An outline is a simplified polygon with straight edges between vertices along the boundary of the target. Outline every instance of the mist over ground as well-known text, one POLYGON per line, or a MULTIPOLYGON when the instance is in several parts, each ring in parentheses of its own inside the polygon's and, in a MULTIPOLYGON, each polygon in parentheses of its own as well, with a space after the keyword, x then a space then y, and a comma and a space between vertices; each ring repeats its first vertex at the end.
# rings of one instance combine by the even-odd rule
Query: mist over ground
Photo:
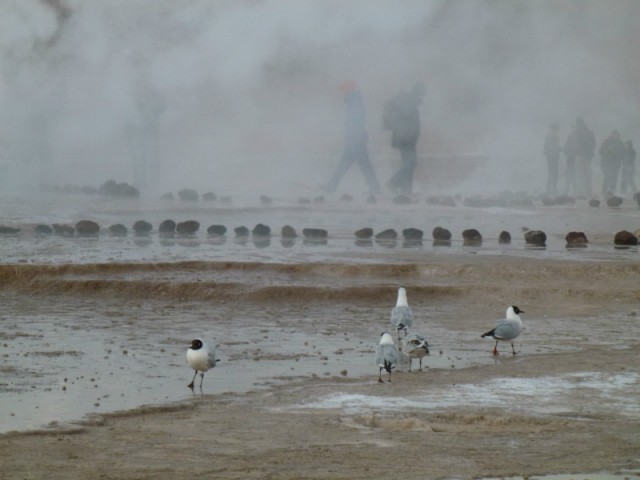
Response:
MULTIPOLYGON (((390 147, 389 132, 381 129, 381 110, 386 99, 420 81, 428 89, 423 106, 416 189, 425 193, 445 188, 477 193, 513 190, 542 191, 547 169, 541 148, 550 123, 559 122, 563 141, 576 117, 583 117, 600 144, 613 128, 620 130, 623 140, 639 141, 638 89, 640 45, 640 2, 633 0, 538 0, 457 0, 453 1, 311 0, 0 0, 0 187, 17 190, 43 183, 99 185, 110 178, 135 184, 133 162, 140 152, 156 148, 160 167, 142 188, 145 195, 187 187, 224 194, 241 191, 281 195, 315 187, 330 176, 342 150, 343 102, 337 86, 346 79, 356 80, 367 104, 370 157, 383 183, 397 166, 399 154, 390 147), (446 186, 430 184, 434 157, 485 155, 489 161, 462 183, 446 186), (149 136, 157 135, 157 145, 148 146, 149 136), (149 117, 155 122, 150 134, 149 117)), ((344 180, 340 189, 357 193, 365 189, 361 173, 354 169, 344 180)))

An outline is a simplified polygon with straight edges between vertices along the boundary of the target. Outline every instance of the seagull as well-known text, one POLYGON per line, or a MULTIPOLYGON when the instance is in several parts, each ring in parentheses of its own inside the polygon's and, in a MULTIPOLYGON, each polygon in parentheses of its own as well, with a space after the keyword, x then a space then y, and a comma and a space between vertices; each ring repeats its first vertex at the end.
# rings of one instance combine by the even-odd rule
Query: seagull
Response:
POLYGON ((519 336, 523 328, 522 320, 518 314, 525 313, 516 306, 508 306, 505 319, 498 320, 494 329, 481 335, 482 338, 491 337, 497 340, 492 354, 497 357, 499 354, 497 347, 499 341, 510 341, 511 343, 513 355, 516 355, 513 340, 519 336))
POLYGON ((424 336, 414 333, 406 335, 403 339, 403 347, 402 352, 409 357, 409 371, 411 371, 412 358, 419 358, 420 367, 419 370, 422 371, 422 359, 425 355, 429 355, 428 343, 424 336))
POLYGON ((376 352, 376 363, 379 368, 379 376, 378 383, 384 383, 381 376, 383 369, 387 371, 389 375, 389 382, 391 382, 391 371, 398 364, 399 354, 398 350, 394 343, 393 338, 387 333, 385 332, 381 334, 381 339, 376 352))
POLYGON ((408 328, 412 326, 413 320, 413 313, 407 302, 406 287, 399 287, 396 306, 391 311, 390 323, 396 328, 398 335, 398 339, 400 339, 400 331, 404 330, 406 336, 408 328))
POLYGON ((217 362, 215 358, 215 348, 210 346, 201 339, 193 339, 191 346, 187 349, 186 359, 189 366, 195 370, 194 376, 188 387, 192 389, 194 388, 194 382, 198 372, 201 372, 201 379, 200 388, 202 388, 204 373, 215 366, 217 362))

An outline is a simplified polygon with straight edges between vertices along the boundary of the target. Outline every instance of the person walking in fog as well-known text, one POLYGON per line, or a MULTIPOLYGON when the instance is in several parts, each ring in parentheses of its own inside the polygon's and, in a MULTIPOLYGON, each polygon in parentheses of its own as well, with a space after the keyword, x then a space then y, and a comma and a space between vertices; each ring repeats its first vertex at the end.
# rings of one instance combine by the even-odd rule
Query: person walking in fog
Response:
POLYGON ((608 138, 602 144, 599 150, 601 158, 601 164, 603 175, 602 193, 605 198, 616 194, 617 182, 620 170, 625 153, 625 146, 620 137, 618 130, 613 130, 608 138))
POLYGON ((582 118, 576 119, 575 140, 575 151, 576 155, 575 159, 576 165, 576 195, 590 197, 592 194, 592 160, 594 156, 596 144, 595 137, 592 131, 587 127, 582 118))
POLYGON ((345 103, 344 146, 341 158, 335 171, 328 183, 321 187, 325 190, 332 193, 336 190, 344 176, 354 163, 359 166, 366 179, 370 193, 376 194, 382 192, 374 170, 370 162, 368 151, 368 136, 366 128, 366 112, 362 95, 357 89, 355 81, 345 81, 340 87, 343 94, 345 103))
POLYGON ((559 167, 559 160, 562 149, 560 145, 559 128, 557 124, 551 124, 549 133, 546 135, 543 152, 547 160, 548 170, 548 174, 546 188, 547 195, 557 196, 557 187, 559 167))
POLYGON ((576 194, 575 167, 575 161, 577 153, 577 141, 576 126, 572 125, 572 131, 568 136, 562 150, 565 156, 566 160, 564 195, 576 194))
POLYGON ((638 192, 635 182, 635 168, 636 152, 631 141, 625 141, 625 150, 622 164, 621 187, 621 193, 626 194, 628 186, 633 194, 638 192))
POLYGON ((410 92, 401 92, 385 104, 383 115, 383 128, 387 129, 392 131, 391 143, 392 147, 400 151, 402 163, 400 168, 396 173, 385 185, 393 192, 403 194, 412 194, 414 173, 417 163, 416 145, 421 131, 419 108, 426 93, 425 86, 419 83, 413 86, 410 92))

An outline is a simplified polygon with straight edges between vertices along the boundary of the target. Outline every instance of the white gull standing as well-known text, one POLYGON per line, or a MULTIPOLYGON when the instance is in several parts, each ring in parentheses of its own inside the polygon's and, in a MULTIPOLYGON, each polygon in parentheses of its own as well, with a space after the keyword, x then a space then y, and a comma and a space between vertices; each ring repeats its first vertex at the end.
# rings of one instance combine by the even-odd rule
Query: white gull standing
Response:
POLYGON ((525 313, 516 306, 508 306, 506 313, 506 318, 497 321, 496 326, 493 330, 487 332, 481 335, 482 338, 491 337, 497 340, 493 350, 493 355, 498 357, 499 353, 497 347, 499 341, 510 341, 511 343, 513 355, 516 355, 513 340, 519 336, 523 328, 523 323, 518 313, 525 313))
POLYGON ((398 339, 400 339, 400 331, 403 330, 407 335, 407 330, 413 325, 413 313, 411 307, 408 305, 406 287, 399 287, 398 292, 396 306, 391 310, 390 322, 397 331, 398 339))
POLYGON ((189 366, 195 370, 194 376, 188 387, 192 389, 194 388, 194 381, 199 371, 201 375, 200 389, 202 386, 204 373, 215 366, 217 362, 215 356, 215 348, 209 345, 199 338, 193 340, 191 345, 188 349, 186 355, 186 359, 189 366))
POLYGON ((403 344, 402 353, 409 357, 409 373, 411 370, 412 362, 413 358, 419 358, 419 370, 422 371, 422 358, 429 354, 428 342, 423 336, 416 333, 410 333, 403 338, 402 342, 403 344))
POLYGON ((375 359, 379 369, 379 377, 378 382, 383 383, 382 374, 383 369, 387 371, 389 376, 389 382, 391 382, 391 370, 397 366, 399 358, 399 353, 397 348, 394 343, 393 338, 387 333, 385 332, 381 334, 381 339, 377 347, 375 359))

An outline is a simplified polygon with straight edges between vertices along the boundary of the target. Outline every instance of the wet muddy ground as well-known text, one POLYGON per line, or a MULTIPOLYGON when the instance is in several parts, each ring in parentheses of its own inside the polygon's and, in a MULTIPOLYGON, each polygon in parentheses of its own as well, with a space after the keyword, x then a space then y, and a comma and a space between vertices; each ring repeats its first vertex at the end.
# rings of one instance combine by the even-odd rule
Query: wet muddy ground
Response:
MULTIPOLYGON (((409 206, 399 215, 393 206, 380 209, 368 226, 401 225, 426 227, 438 222, 454 231, 467 222, 497 233, 474 250, 457 241, 444 250, 426 243, 417 248, 354 245, 351 230, 357 215, 347 208, 325 206, 306 215, 308 223, 334 231, 327 245, 305 245, 301 238, 293 249, 281 246, 276 235, 268 248, 236 244, 231 237, 224 245, 210 245, 203 236, 197 246, 163 245, 155 234, 142 248, 132 239, 38 239, 27 234, 2 240, 0 340, 0 405, 1 425, 0 449, 6 478, 84 478, 88 475, 109 478, 188 478, 198 475, 220 478, 445 478, 520 477, 555 474, 607 474, 629 479, 640 466, 640 335, 637 251, 613 249, 610 232, 623 227, 633 231, 633 209, 594 213, 585 209, 528 212, 461 209, 427 211, 409 206), (414 331, 427 335, 432 350, 423 371, 410 372, 405 358, 389 383, 379 384, 372 355, 401 283, 407 287, 416 318, 414 331), (502 356, 491 357, 492 342, 479 338, 512 303, 524 309, 525 332, 516 344, 517 357, 501 344, 502 356), (199 335, 216 345, 221 363, 205 375, 203 389, 192 392, 186 387, 192 376, 183 358, 191 339, 199 335), (528 225, 551 234, 546 250, 527 250, 519 237, 503 252, 495 240, 499 231, 528 225), (565 249, 562 231, 582 222, 593 244, 576 252, 565 249), (23 432, 49 425, 41 434, 23 432)), ((258 214, 244 210, 228 222, 258 223, 258 214)), ((124 213, 102 207, 107 223, 124 213)), ((285 214, 278 210, 258 213, 284 222, 285 214)), ((185 212, 190 218, 202 212, 185 212)))

